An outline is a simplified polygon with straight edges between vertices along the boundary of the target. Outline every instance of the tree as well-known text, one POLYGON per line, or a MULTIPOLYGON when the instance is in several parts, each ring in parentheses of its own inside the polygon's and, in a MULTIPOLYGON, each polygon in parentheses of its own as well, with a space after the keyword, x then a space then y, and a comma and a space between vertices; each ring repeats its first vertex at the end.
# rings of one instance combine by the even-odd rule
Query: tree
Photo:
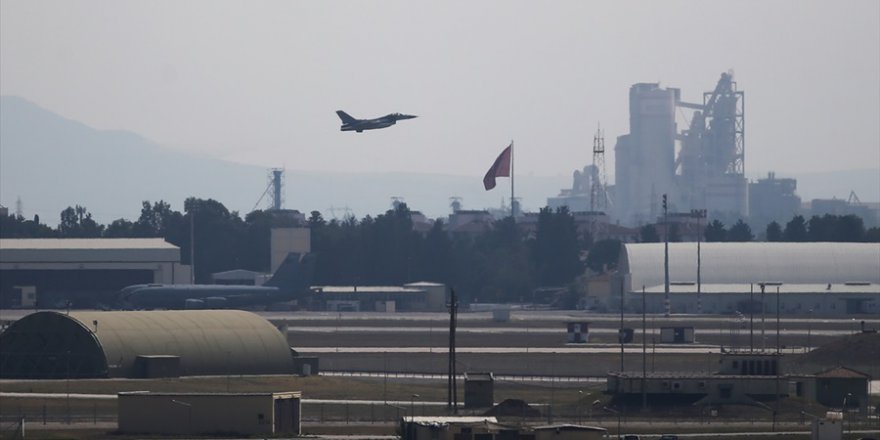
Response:
POLYGON ((605 239, 597 242, 590 248, 587 256, 586 263, 587 267, 594 272, 601 273, 607 270, 611 270, 616 268, 621 248, 621 241, 614 239, 605 239))
POLYGON ((835 233, 834 241, 847 242, 859 242, 864 241, 865 235, 865 229, 863 221, 861 218, 855 215, 850 214, 838 217, 835 233))
POLYGON ((0 238, 47 238, 56 237, 56 232, 50 227, 40 223, 39 215, 35 215, 33 220, 25 220, 23 217, 12 214, 5 216, 0 216, 0 238))
POLYGON ((641 243, 648 243, 659 242, 660 238, 658 234, 654 225, 649 224, 642 227, 639 232, 640 240, 641 243))
POLYGON ((867 242, 880 243, 880 227, 872 227, 866 231, 865 236, 865 241, 867 242))
POLYGON ((60 213, 61 221, 58 227, 59 236, 63 238, 94 238, 101 237, 104 227, 95 222, 91 215, 84 206, 77 205, 74 207, 68 207, 60 213))
POLYGON ((783 241, 783 232, 780 224, 775 221, 773 221, 767 225, 766 230, 766 241, 771 242, 779 242, 783 241))
POLYGON ((734 242, 746 242, 754 240, 754 236, 749 225, 745 223, 742 219, 739 219, 730 229, 727 234, 727 241, 734 242))
POLYGON ((669 225, 668 234, 668 242, 681 242, 682 238, 679 230, 679 226, 676 222, 669 225))
POLYGON ((837 227, 837 217, 826 213, 823 217, 816 216, 812 216, 808 223, 808 241, 815 242, 823 242, 834 241, 837 227))
POLYGON ((711 222, 706 226, 704 235, 706 242, 722 242, 727 240, 727 231, 723 223, 716 219, 711 222))
POLYGON ((583 272, 583 264, 581 263, 577 229, 574 219, 566 207, 559 208, 554 212, 548 207, 540 209, 534 241, 531 242, 531 262, 536 274, 536 280, 540 285, 549 286, 561 286, 567 284, 583 272))
POLYGON ((800 215, 795 215, 786 225, 783 234, 784 241, 789 242, 803 242, 807 241, 807 229, 804 217, 800 215))
POLYGON ((104 237, 111 238, 123 238, 132 237, 133 233, 132 229, 134 224, 131 222, 122 218, 121 218, 114 221, 109 225, 106 228, 104 232, 104 237))

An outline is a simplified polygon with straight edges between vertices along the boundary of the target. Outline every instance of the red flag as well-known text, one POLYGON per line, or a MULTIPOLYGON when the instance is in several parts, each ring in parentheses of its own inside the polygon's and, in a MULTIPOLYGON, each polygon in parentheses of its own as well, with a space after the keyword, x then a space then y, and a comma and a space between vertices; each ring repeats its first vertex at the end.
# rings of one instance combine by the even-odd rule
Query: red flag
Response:
POLYGON ((483 180, 484 186, 487 191, 492 189, 496 186, 495 177, 510 177, 512 143, 508 147, 504 149, 487 172, 483 180))

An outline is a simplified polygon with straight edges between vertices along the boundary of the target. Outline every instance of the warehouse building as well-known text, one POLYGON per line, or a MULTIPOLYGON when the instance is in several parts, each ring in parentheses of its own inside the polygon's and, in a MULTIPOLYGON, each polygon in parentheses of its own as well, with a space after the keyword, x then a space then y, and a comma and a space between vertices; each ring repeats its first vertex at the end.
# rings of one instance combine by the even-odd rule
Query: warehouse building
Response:
POLYGON ((124 392, 118 394, 119 413, 118 417, 119 431, 125 434, 194 435, 205 434, 272 435, 285 434, 298 436, 301 432, 301 392, 267 393, 174 393, 124 392))
POLYGON ((664 269, 664 243, 623 243, 616 275, 607 278, 606 307, 619 311, 622 293, 625 310, 641 311, 643 288, 647 313, 743 313, 763 311, 774 314, 778 305, 780 313, 829 315, 842 314, 880 314, 880 247, 875 243, 785 243, 771 242, 721 243, 701 243, 698 259, 697 243, 669 243, 669 296, 666 295, 664 269))
POLYGON ((293 355, 285 336, 269 322, 256 314, 234 310, 190 310, 174 311, 72 312, 68 314, 48 311, 30 314, 15 322, 0 334, 0 377, 22 379, 136 377, 247 374, 287 374, 293 372, 293 355))
POLYGON ((63 308, 69 305, 80 308, 92 308, 113 303, 119 290, 126 286, 136 284, 161 283, 170 284, 190 281, 190 266, 180 264, 180 249, 160 238, 95 239, 0 239, 0 308, 20 307, 63 308), (27 298, 27 294, 33 294, 34 298, 27 298))

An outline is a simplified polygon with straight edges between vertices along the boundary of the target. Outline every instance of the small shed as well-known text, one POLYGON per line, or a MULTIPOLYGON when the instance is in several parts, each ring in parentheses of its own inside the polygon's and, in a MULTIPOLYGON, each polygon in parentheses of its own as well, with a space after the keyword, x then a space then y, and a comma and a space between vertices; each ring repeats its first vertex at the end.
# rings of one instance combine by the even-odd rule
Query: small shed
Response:
POLYGON ((567 343, 584 343, 588 342, 589 330, 589 322, 567 322, 567 343))
POLYGON ((871 376, 867 374, 845 367, 840 366, 816 373, 816 402, 831 408, 859 408, 865 412, 869 401, 868 393, 871 376))
POLYGON ((695 340, 694 327, 661 327, 661 343, 693 343, 695 340))
POLYGON ((402 440, 454 440, 462 438, 485 438, 492 439, 501 434, 518 434, 518 429, 499 424, 495 417, 479 416, 424 416, 420 417, 405 417, 401 419, 402 440))
POLYGON ((602 427, 567 424, 558 424, 554 425, 536 426, 533 429, 535 436, 535 440, 598 440, 606 437, 607 430, 602 427))
POLYGON ((119 432, 125 434, 172 435, 227 434, 248 435, 268 434, 278 434, 301 435, 301 392, 260 393, 176 393, 124 392, 118 394, 118 420, 119 432))
POLYGON ((465 373, 465 408, 481 408, 492 407, 494 404, 494 376, 492 372, 476 372, 472 373, 465 373))

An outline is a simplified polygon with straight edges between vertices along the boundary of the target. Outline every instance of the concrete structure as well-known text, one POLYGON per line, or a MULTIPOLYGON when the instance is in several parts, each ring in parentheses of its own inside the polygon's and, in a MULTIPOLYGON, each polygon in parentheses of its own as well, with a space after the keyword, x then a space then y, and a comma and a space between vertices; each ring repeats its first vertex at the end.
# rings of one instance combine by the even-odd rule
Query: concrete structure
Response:
POLYGON ((516 428, 499 424, 495 417, 477 416, 425 416, 417 417, 409 416, 401 419, 400 423, 402 436, 402 440, 457 440, 465 433, 469 433, 469 438, 476 437, 485 440, 494 440, 499 433, 516 433, 516 428))
POLYGON ((494 406, 494 383, 495 379, 493 373, 489 372, 483 373, 476 373, 472 372, 464 374, 464 402, 465 408, 486 408, 494 406))
POLYGON ((825 370, 816 374, 816 401, 830 408, 859 408, 863 414, 867 414, 867 408, 870 403, 869 389, 870 375, 848 368, 841 366, 825 370))
POLYGON ((753 354, 730 354, 722 356, 721 365, 717 372, 690 373, 672 372, 652 372, 644 375, 640 372, 612 372, 608 373, 605 393, 614 395, 618 398, 631 403, 641 402, 643 391, 650 404, 693 404, 704 405, 727 404, 742 404, 753 405, 757 402, 774 401, 776 396, 787 397, 792 390, 801 395, 806 395, 809 386, 803 384, 812 380, 809 376, 780 375, 778 370, 779 354, 753 354))
MULTIPOLYGON (((270 272, 274 274, 290 253, 306 254, 311 252, 311 229, 303 227, 291 227, 289 228, 272 228, 270 232, 270 272)), ((296 211, 292 212, 301 215, 296 211)), ((304 216, 302 220, 304 223, 304 216)))
POLYGON ((446 286, 438 283, 418 282, 400 286, 316 286, 312 288, 314 295, 311 302, 310 308, 314 310, 339 311, 369 311, 384 312, 407 311, 445 311, 446 293, 446 286))
POLYGON ((228 434, 245 435, 278 435, 282 434, 298 436, 301 432, 301 392, 230 394, 124 392, 118 394, 118 424, 120 433, 127 434, 172 435, 228 434))
MULTIPOLYGON (((669 243, 669 299, 672 313, 721 313, 746 312, 755 309, 775 312, 777 302, 775 296, 778 289, 780 313, 784 313, 853 314, 880 312, 880 247, 872 243, 702 243, 700 259, 700 284, 697 283, 697 243, 669 243), (764 295, 760 294, 764 283, 764 295)), ((619 272, 607 281, 612 290, 608 308, 619 311, 620 295, 624 295, 625 309, 641 311, 641 290, 645 287, 648 313, 664 312, 666 296, 664 282, 664 243, 628 243, 623 245, 618 264, 619 272)))
POLYGON ((271 323, 253 313, 233 310, 191 310, 182 311, 72 312, 68 314, 53 312, 36 312, 16 321, 0 335, 0 375, 5 378, 76 378, 137 377, 153 370, 163 371, 176 370, 182 375, 275 374, 293 373, 292 353, 286 339, 271 323))
POLYGON ((606 438, 607 429, 599 427, 567 424, 552 425, 536 426, 532 428, 535 440, 597 440, 606 438))
POLYGON ((761 352, 733 352, 722 354, 718 371, 701 373, 654 372, 644 375, 640 372, 612 372, 608 374, 605 393, 632 404, 641 403, 643 392, 652 404, 689 404, 703 405, 736 404, 756 405, 785 397, 799 397, 815 401, 831 408, 859 408, 863 415, 867 413, 869 400, 868 387, 871 377, 865 374, 841 366, 812 375, 785 374, 781 369, 781 354, 761 352))
POLYGON ((748 188, 744 173, 744 93, 738 90, 731 74, 723 73, 713 91, 704 93, 702 103, 690 103, 680 100, 680 90, 676 88, 662 88, 656 83, 640 83, 632 86, 629 93, 630 133, 618 137, 615 149, 616 184, 614 188, 614 218, 626 226, 635 226, 649 222, 661 213, 660 196, 665 193, 673 210, 686 211, 705 208, 712 217, 721 216, 748 217, 748 188), (679 132, 676 123, 676 112, 686 108, 694 111, 688 128, 679 132), (681 148, 676 156, 676 140, 681 140, 681 148))
POLYGON ((775 220, 782 227, 796 215, 800 212, 801 199, 796 194, 797 180, 792 178, 776 178, 775 173, 769 172, 766 179, 759 179, 755 182, 749 183, 749 205, 750 223, 756 225, 766 225, 775 220))
POLYGON ((401 420, 402 440, 445 440, 468 439, 491 440, 597 440, 605 437, 607 433, 606 429, 600 427, 565 424, 533 426, 512 426, 500 424, 495 417, 481 416, 458 416, 442 417, 406 417, 401 420))
POLYGON ((144 283, 161 283, 170 284, 188 282, 190 278, 190 266, 180 265, 180 249, 159 238, 140 239, 0 239, 0 307, 12 305, 11 297, 13 286, 35 286, 38 307, 64 307, 69 301, 76 307, 94 307, 99 304, 111 304, 120 288, 133 284, 144 283))

